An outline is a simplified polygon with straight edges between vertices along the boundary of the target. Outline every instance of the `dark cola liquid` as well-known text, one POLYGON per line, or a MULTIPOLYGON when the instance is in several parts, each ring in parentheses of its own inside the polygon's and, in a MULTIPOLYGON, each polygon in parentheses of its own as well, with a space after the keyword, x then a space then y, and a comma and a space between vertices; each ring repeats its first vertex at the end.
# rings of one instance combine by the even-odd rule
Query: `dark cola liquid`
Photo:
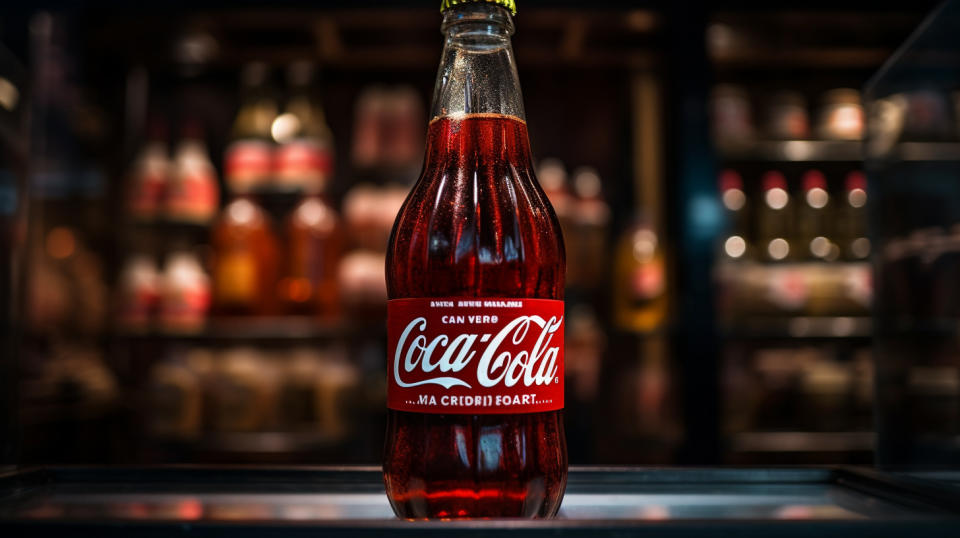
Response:
MULTIPOLYGON (((458 118, 441 117, 429 124, 425 170, 407 200, 395 224, 388 254, 387 279, 390 298, 425 297, 502 297, 563 299, 565 262, 558 220, 533 175, 526 124, 515 117, 478 113, 458 118)), ((396 514, 403 518, 517 517, 548 517, 557 513, 566 483, 567 463, 562 411, 506 415, 422 414, 389 410, 384 470, 387 493, 396 514)))

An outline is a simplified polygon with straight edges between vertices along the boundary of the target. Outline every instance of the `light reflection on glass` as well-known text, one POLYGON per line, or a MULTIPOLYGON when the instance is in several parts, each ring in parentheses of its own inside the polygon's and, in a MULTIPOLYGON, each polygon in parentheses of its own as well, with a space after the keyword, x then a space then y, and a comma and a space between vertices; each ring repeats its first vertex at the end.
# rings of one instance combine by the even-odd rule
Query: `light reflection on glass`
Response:
POLYGON ((732 258, 740 258, 746 251, 746 242, 741 236, 731 236, 725 241, 724 250, 727 255, 732 258))
POLYGON ((789 196, 785 189, 776 187, 768 190, 764 193, 764 200, 769 207, 775 210, 783 209, 789 201, 789 196))
POLYGON ((787 257, 789 253, 789 244, 784 238, 775 238, 769 242, 767 249, 770 257, 775 260, 781 260, 787 257))
POLYGON ((457 453, 464 468, 470 468, 470 463, 467 448, 466 432, 464 431, 464 427, 460 426, 455 426, 454 436, 457 453))
POLYGON ((820 209, 826 206, 829 200, 829 195, 823 188, 815 187, 808 190, 806 194, 806 202, 812 207, 816 209, 820 209))
POLYGON ((818 236, 811 240, 810 245, 810 252, 816 257, 823 258, 827 257, 830 252, 831 243, 826 237, 818 236))
POLYGON ((746 196, 742 190, 734 188, 731 188, 724 191, 722 195, 722 200, 723 204, 728 210, 737 211, 743 208, 746 202, 746 196))
POLYGON ((502 450, 503 444, 502 433, 498 427, 482 427, 478 444, 478 451, 479 467, 481 471, 486 471, 493 472, 499 469, 501 459, 503 455, 502 450))

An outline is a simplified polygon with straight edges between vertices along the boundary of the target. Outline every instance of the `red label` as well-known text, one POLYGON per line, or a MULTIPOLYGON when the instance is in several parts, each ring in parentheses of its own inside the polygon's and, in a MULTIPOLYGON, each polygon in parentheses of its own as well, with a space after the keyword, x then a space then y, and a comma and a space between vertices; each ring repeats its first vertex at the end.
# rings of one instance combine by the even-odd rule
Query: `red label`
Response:
POLYGON ((225 173, 228 177, 237 175, 246 176, 265 176, 269 175, 272 162, 271 147, 265 142, 257 140, 240 140, 232 144, 227 148, 225 158, 225 173))
POLYGON ((388 407, 393 410, 439 414, 509 414, 551 411, 563 409, 564 379, 563 359, 564 305, 562 300, 501 298, 416 298, 389 300, 388 305, 388 407))
POLYGON ((281 174, 298 174, 313 172, 328 175, 332 172, 333 164, 333 157, 330 149, 318 143, 307 140, 288 142, 278 149, 276 157, 276 163, 277 172, 281 174))
POLYGON ((182 176, 174 183, 167 200, 167 212, 172 218, 192 220, 204 220, 212 219, 217 210, 218 198, 216 179, 204 171, 203 172, 182 176))

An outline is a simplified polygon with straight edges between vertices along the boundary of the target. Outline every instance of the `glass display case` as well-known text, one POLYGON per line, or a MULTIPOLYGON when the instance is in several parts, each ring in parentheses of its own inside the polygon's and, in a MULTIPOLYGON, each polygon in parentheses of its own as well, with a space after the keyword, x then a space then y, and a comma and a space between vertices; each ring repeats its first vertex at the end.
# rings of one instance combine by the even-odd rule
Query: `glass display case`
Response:
POLYGON ((874 317, 876 323, 878 463, 892 467, 954 467, 960 450, 960 351, 957 346, 956 252, 960 195, 956 178, 960 172, 960 134, 957 123, 959 79, 956 72, 958 48, 954 35, 960 25, 960 9, 950 1, 934 12, 867 85, 868 133, 865 164, 875 198, 871 202, 876 298, 874 317))
POLYGON ((720 428, 722 458, 726 461, 813 462, 824 460, 864 463, 872 461, 874 389, 871 246, 867 211, 875 199, 864 173, 862 143, 866 122, 860 86, 893 51, 891 35, 905 36, 921 19, 880 13, 806 13, 718 10, 706 27, 706 45, 716 76, 709 98, 711 130, 717 157, 715 197, 723 224, 712 245, 716 260, 713 269, 720 349, 717 359, 721 409, 720 428), (871 25, 856 25, 857 17, 872 16, 871 25))

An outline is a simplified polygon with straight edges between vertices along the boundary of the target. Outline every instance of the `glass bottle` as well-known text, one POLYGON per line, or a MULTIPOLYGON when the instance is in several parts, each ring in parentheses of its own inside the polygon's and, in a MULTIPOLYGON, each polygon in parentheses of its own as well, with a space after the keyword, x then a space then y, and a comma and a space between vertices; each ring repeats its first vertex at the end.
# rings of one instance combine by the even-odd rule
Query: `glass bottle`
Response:
POLYGON ((245 191, 251 191, 263 189, 269 185, 272 172, 272 162, 273 140, 271 130, 278 112, 278 105, 269 83, 269 69, 264 63, 254 62, 245 66, 241 74, 241 103, 234 121, 230 136, 231 141, 225 152, 224 161, 224 171, 227 182, 245 191))
POLYGON ((284 275, 279 285, 280 298, 286 312, 291 314, 314 315, 327 320, 336 318, 340 309, 340 298, 338 280, 338 270, 343 248, 342 242, 343 232, 340 218, 335 209, 322 193, 307 193, 288 216, 286 224, 286 245, 284 275))
POLYGON ((270 315, 276 313, 275 291, 277 282, 279 249, 269 216, 250 193, 242 192, 237 193, 221 214, 214 228, 212 241, 213 251, 214 306, 216 314, 223 316, 250 315, 270 315))
POLYGON ((802 257, 815 260, 836 260, 839 255, 839 247, 834 244, 830 228, 832 213, 831 198, 827 190, 826 177, 819 170, 809 170, 802 177, 802 191, 798 201, 797 216, 797 225, 798 229, 797 246, 804 251, 802 257))
POLYGON ((758 242, 757 246, 764 260, 777 262, 786 260, 796 252, 791 240, 793 236, 792 215, 793 208, 787 186, 786 180, 782 173, 775 171, 768 171, 762 178, 762 199, 757 205, 757 230, 758 242))
POLYGON ((614 274, 615 291, 613 300, 616 324, 622 329, 637 332, 648 332, 659 328, 666 320, 669 304, 669 298, 667 294, 666 261, 665 250, 655 229, 645 217, 637 216, 632 225, 625 229, 616 244, 614 274))
MULTIPOLYGON (((387 252, 388 318, 388 347, 400 347, 400 328, 419 321, 411 307, 434 319, 430 305, 470 308, 475 320, 445 326, 436 318, 430 326, 451 336, 436 335, 436 344, 475 342, 478 359, 469 365, 457 360, 456 383, 435 395, 440 408, 413 394, 434 381, 426 361, 417 373, 405 367, 414 378, 429 377, 422 383, 391 382, 388 388, 388 426, 383 468, 387 493, 395 513, 401 518, 548 517, 556 514, 565 488, 567 463, 562 404, 562 378, 551 363, 538 360, 545 352, 555 358, 562 336, 565 255, 558 221, 535 177, 511 40, 513 0, 481 1, 446 0, 443 4, 445 44, 436 81, 423 171, 398 215, 387 252), (548 374, 535 386, 531 376, 511 385, 538 396, 512 400, 502 380, 491 384, 478 367, 483 349, 496 344, 501 352, 513 345, 513 356, 530 356, 518 348, 534 335, 553 330, 536 358, 548 374), (512 305, 513 310, 482 318, 493 324, 519 323, 526 319, 541 326, 513 337, 510 343, 478 339, 470 334, 503 331, 477 320, 494 308, 487 303, 512 305), (481 410, 463 403, 467 399, 489 398, 490 408, 481 410)), ((389 353, 388 371, 401 350, 389 353)))
POLYGON ((331 131, 327 124, 324 111, 314 92, 314 65, 308 62, 296 62, 288 68, 288 83, 291 93, 284 111, 273 122, 271 133, 279 145, 274 160, 276 189, 287 191, 305 191, 316 192, 330 181, 333 171, 333 139, 331 131))

